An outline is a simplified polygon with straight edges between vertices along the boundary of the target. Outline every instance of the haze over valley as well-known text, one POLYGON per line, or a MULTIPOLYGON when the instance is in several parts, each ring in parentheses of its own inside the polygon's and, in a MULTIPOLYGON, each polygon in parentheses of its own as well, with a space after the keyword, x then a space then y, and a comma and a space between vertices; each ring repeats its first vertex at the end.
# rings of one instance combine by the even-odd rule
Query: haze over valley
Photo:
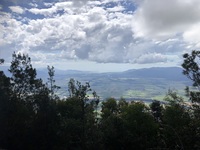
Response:
MULTIPOLYGON (((156 68, 135 69, 129 70, 122 72, 117 72, 97 73, 84 71, 68 70, 59 70, 55 69, 55 76, 56 84, 62 88, 58 91, 58 95, 63 96, 68 96, 68 92, 67 90, 69 78, 73 78, 83 83, 88 82, 90 83, 92 89, 96 91, 99 96, 103 99, 111 97, 120 98, 120 97, 127 98, 153 99, 162 100, 167 93, 169 89, 174 90, 183 97, 185 94, 185 90, 184 92, 185 87, 191 85, 191 81, 185 77, 182 73, 182 68, 176 67, 165 67, 161 68, 155 67, 156 68)), ((47 79, 47 69, 38 69, 38 76, 45 80, 47 79)))

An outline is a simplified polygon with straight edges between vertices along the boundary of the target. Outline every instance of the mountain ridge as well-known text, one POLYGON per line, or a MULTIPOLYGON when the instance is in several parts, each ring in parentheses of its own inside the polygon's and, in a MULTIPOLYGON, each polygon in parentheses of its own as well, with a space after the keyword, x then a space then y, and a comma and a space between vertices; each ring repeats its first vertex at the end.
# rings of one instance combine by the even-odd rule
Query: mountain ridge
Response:
MULTIPOLYGON (((184 96, 184 91, 185 87, 191 85, 191 81, 187 77, 182 74, 182 69, 179 67, 151 67, 153 68, 131 69, 126 71, 120 72, 111 72, 99 73, 87 71, 71 70, 70 71, 66 70, 60 70, 55 68, 55 80, 57 85, 61 87, 57 94, 60 96, 68 96, 68 91, 67 91, 69 79, 73 78, 79 81, 83 84, 86 82, 89 82, 92 89, 96 91, 103 99, 108 97, 112 97, 119 98, 119 97, 130 98, 163 99, 169 89, 174 89, 180 94, 184 96)), ((41 78, 46 83, 48 76, 48 70, 43 68, 37 69, 37 78, 41 78)), ((9 72, 5 69, 9 69, 8 68, 0 66, 0 70, 5 70, 7 75, 9 72)))

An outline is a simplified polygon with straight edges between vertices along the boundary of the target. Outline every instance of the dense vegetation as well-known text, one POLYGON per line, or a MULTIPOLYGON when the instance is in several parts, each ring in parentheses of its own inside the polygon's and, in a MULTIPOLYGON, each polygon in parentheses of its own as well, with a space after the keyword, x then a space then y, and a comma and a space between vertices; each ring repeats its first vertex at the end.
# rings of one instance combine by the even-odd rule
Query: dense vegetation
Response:
MULTIPOLYGON (((194 51, 190 54, 183 54, 184 60, 182 65, 184 74, 193 81, 193 88, 186 87, 186 93, 190 101, 186 102, 173 91, 169 91, 165 98, 166 103, 162 104, 158 101, 153 101, 149 106, 141 102, 128 102, 122 99, 118 101, 113 98, 109 98, 101 103, 97 94, 90 87, 89 83, 83 84, 71 78, 68 85, 69 98, 61 99, 55 94, 59 87, 55 85, 54 74, 54 68, 47 66, 49 77, 46 83, 36 77, 37 73, 31 64, 31 60, 27 55, 13 54, 13 59, 9 70, 12 76, 8 77, 0 70, 0 149, 19 150, 27 149, 32 150, 46 150, 54 149, 58 150, 73 149, 93 149, 120 149, 136 149, 140 150, 147 149, 200 149, 200 94, 199 90, 200 84, 200 69, 197 61, 200 57, 200 51, 194 51), (93 95, 93 98, 87 96, 88 94, 93 95), (98 109, 101 104, 101 111, 98 109)), ((2 59, 0 63, 4 63, 2 59)))

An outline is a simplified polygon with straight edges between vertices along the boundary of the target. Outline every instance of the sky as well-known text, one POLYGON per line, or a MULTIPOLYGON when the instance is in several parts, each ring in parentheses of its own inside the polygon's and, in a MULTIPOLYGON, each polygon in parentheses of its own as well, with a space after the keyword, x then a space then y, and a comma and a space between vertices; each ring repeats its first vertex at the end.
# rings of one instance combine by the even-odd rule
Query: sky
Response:
POLYGON ((105 72, 120 71, 131 69, 155 67, 159 67, 180 66, 183 60, 182 55, 185 53, 189 53, 194 49, 198 50, 200 47, 200 0, 71 0, 0 0, 0 57, 5 59, 5 65, 10 65, 13 52, 27 54, 31 57, 33 66, 37 68, 44 67, 49 65, 59 69, 69 70, 70 69, 77 70, 105 72))

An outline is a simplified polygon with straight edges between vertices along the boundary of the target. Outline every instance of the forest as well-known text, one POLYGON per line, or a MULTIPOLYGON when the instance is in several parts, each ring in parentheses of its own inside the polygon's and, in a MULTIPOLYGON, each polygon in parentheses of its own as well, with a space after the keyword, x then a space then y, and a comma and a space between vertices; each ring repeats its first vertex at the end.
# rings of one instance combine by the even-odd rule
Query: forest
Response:
MULTIPOLYGON (((186 87, 185 94, 189 100, 185 100, 175 92, 170 90, 164 99, 165 103, 156 100, 148 105, 142 102, 132 101, 127 101, 122 98, 119 101, 112 97, 100 102, 98 91, 93 91, 89 83, 82 83, 71 78, 68 83, 68 88, 65 92, 69 94, 67 98, 60 98, 56 93, 60 87, 56 85, 54 77, 55 73, 54 67, 47 67, 49 77, 46 82, 37 77, 37 70, 31 65, 31 58, 27 55, 13 53, 9 71, 11 75, 10 77, 6 76, 3 71, 0 71, 0 149, 15 150, 22 150, 26 149, 31 150, 99 150, 105 149, 112 150, 124 150, 128 149, 147 150, 158 150, 162 149, 169 150, 200 150, 200 71, 198 61, 200 57, 200 51, 194 51, 184 54, 182 66, 184 75, 190 79, 193 83, 193 87, 186 87)), ((0 65, 4 62, 1 58, 0 65)))

